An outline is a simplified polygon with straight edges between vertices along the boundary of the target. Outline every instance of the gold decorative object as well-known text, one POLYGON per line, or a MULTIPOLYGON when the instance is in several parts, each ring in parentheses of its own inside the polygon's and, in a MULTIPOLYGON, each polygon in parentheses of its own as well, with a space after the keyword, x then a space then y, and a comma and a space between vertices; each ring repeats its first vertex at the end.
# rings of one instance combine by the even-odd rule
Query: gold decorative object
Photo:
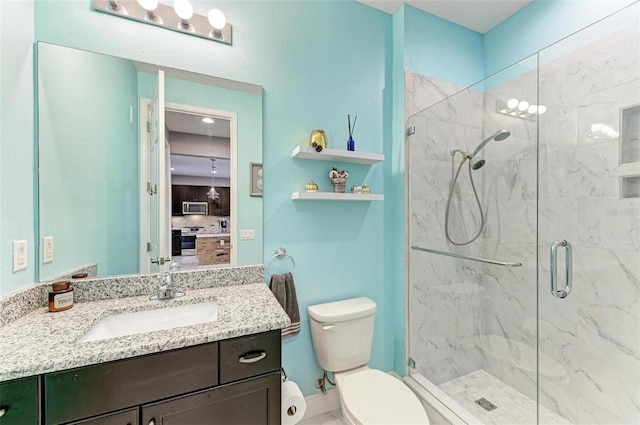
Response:
POLYGON ((314 129, 311 133, 309 142, 309 146, 316 147, 316 150, 321 151, 322 149, 327 147, 327 143, 326 136, 324 130, 320 129, 314 129), (318 146, 321 146, 320 150, 317 149, 318 146))
POLYGON ((318 186, 312 179, 310 182, 305 185, 305 191, 308 192, 318 192, 318 186))
POLYGON ((370 194, 371 192, 370 188, 368 186, 364 185, 362 185, 361 191, 362 189, 362 194, 370 194))

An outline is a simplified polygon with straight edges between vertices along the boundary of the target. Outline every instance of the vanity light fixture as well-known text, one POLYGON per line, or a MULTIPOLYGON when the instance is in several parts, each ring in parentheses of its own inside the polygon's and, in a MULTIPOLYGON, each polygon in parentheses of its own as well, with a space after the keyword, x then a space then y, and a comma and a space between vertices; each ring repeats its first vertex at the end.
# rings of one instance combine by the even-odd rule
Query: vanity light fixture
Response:
POLYGON ((211 9, 206 16, 195 13, 190 0, 173 0, 171 5, 159 3, 158 0, 90 0, 94 10, 125 18, 158 26, 182 33, 188 34, 232 45, 232 26, 226 20, 224 13, 218 9, 211 9))
POLYGON ((530 103, 524 100, 519 100, 515 98, 511 98, 505 102, 498 101, 496 109, 498 113, 514 117, 525 119, 533 120, 536 115, 541 115, 545 113, 547 108, 543 105, 530 104, 530 103))

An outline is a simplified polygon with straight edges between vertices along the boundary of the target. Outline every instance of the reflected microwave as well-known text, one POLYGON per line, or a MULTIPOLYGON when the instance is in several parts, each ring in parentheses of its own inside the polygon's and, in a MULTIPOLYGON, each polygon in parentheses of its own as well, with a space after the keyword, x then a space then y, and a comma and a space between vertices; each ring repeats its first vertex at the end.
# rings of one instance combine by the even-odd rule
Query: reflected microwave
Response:
POLYGON ((183 215, 195 215, 197 214, 202 215, 208 215, 208 202, 182 202, 182 211, 183 215))

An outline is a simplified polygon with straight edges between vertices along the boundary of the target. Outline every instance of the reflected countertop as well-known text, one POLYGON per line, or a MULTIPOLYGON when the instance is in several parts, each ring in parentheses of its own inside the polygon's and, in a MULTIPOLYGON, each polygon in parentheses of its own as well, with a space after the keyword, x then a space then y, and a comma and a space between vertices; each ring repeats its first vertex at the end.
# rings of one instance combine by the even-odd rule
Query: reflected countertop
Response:
POLYGON ((230 237, 230 233, 197 233, 196 236, 198 238, 202 238, 221 237, 230 237))
POLYGON ((184 297, 163 301, 149 301, 149 295, 78 303, 68 310, 51 314, 46 307, 42 307, 17 320, 0 327, 0 351, 2 358, 0 365, 0 381, 9 380, 143 355, 283 328, 290 324, 290 320, 268 288, 264 283, 249 283, 217 286, 208 288, 187 290, 184 297), (83 343, 78 342, 98 321, 109 315, 202 302, 217 298, 218 313, 216 321, 188 326, 83 343))

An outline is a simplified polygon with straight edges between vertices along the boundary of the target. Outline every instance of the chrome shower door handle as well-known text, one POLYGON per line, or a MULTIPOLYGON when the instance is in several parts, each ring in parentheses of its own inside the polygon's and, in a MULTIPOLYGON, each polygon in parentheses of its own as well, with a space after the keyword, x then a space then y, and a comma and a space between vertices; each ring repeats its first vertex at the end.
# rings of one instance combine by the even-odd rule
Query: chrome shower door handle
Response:
POLYGON ((570 243, 565 240, 557 240, 551 245, 550 252, 550 271, 551 293, 558 298, 565 298, 570 294, 572 287, 572 248, 570 243), (566 256, 565 260, 566 268, 566 281, 564 289, 560 290, 558 289, 557 264, 557 252, 559 247, 564 247, 566 251, 566 256))

